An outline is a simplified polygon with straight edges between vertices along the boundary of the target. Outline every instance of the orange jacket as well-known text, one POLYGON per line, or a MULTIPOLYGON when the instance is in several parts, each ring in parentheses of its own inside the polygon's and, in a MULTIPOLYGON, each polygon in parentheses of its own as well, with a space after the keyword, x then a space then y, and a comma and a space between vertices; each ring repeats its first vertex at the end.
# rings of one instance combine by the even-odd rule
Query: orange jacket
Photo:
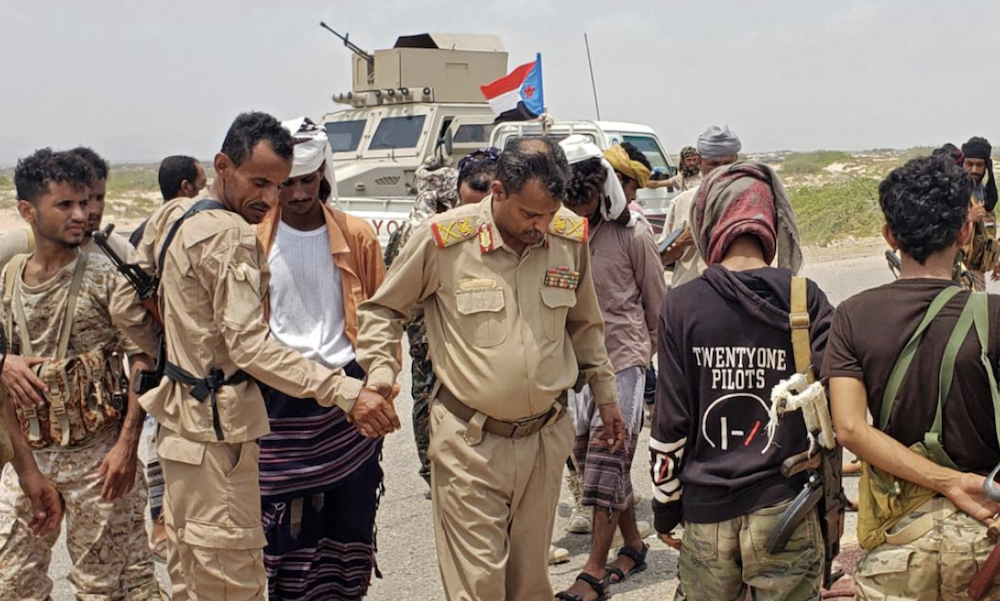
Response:
MULTIPOLYGON (((335 264, 341 272, 345 321, 344 331, 352 345, 356 347, 358 334, 357 313, 358 305, 372 296, 385 278, 386 270, 379 242, 371 227, 363 220, 323 205, 324 215, 328 232, 330 249, 335 264)), ((269 255, 280 219, 280 205, 268 213, 262 222, 255 227, 257 236, 265 249, 265 256, 269 255)), ((269 296, 264 301, 265 319, 269 318, 269 296)))

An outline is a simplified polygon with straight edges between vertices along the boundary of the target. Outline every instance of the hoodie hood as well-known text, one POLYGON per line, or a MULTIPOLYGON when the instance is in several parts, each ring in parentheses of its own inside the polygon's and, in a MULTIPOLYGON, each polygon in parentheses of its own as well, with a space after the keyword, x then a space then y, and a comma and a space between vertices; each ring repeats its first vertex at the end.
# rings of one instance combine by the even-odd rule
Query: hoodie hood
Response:
POLYGON ((768 267, 738 272, 730 271, 717 263, 708 267, 701 277, 724 299, 737 302, 752 316, 763 323, 785 331, 790 331, 789 312, 790 301, 791 271, 787 269, 768 267))

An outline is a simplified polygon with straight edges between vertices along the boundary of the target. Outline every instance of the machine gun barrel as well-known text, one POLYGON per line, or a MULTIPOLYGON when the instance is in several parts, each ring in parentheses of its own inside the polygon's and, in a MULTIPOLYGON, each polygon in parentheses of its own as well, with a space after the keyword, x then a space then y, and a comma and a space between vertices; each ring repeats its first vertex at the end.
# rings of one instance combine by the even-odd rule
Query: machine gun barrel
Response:
POLYGON ((368 65, 370 71, 374 69, 374 63, 375 59, 373 55, 367 52, 349 40, 349 34, 342 35, 328 26, 328 25, 321 21, 320 26, 329 31, 343 41, 344 45, 355 54, 363 58, 367 61, 368 65))

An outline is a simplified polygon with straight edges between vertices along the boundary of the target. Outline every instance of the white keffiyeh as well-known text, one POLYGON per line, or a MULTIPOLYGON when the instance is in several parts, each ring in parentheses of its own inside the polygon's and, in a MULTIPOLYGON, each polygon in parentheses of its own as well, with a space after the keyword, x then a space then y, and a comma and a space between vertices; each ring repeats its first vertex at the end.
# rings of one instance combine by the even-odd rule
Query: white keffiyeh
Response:
MULTIPOLYGON (((575 134, 563 139, 560 144, 570 165, 594 158, 599 158, 607 173, 604 189, 605 202, 600 203, 600 210, 603 218, 607 221, 615 221, 627 207, 627 202, 623 188, 612 166, 608 161, 599 147, 583 135, 575 134)), ((632 219, 629 225, 633 226, 636 220, 632 219)))
POLYGON ((335 201, 337 197, 336 181, 333 166, 332 153, 329 146, 327 134, 324 128, 317 125, 308 118, 302 117, 282 122, 282 126, 286 128, 292 135, 295 141, 293 166, 289 177, 299 177, 316 171, 323 165, 324 175, 331 187, 332 191, 329 203, 335 201))

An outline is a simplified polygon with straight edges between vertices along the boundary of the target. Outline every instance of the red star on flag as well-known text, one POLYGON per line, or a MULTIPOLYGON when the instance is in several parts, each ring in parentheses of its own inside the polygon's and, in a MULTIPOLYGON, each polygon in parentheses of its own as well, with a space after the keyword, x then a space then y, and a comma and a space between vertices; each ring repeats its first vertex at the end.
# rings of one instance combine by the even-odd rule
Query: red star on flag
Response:
POLYGON ((536 90, 534 86, 533 86, 528 85, 524 90, 524 97, 529 99, 533 97, 535 93, 536 90))

